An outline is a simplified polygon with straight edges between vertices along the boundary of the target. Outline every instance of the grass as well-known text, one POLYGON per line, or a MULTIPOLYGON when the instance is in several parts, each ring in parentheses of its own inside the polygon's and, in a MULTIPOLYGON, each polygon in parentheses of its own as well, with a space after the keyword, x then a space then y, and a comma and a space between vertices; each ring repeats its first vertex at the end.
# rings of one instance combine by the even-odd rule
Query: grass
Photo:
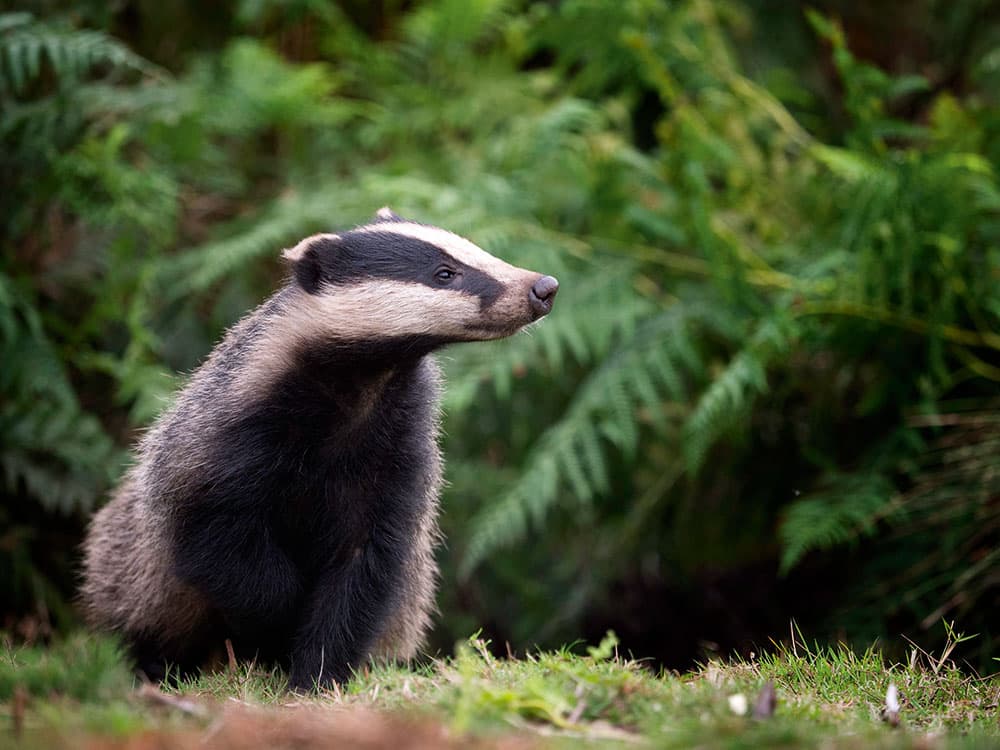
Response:
POLYGON ((752 659, 710 663, 688 674, 658 673, 620 655, 611 635, 584 655, 566 649, 515 659, 496 659, 483 641, 474 638, 459 645, 454 656, 414 668, 374 665, 343 688, 303 696, 286 693, 284 675, 249 665, 231 666, 164 690, 136 684, 119 650, 109 642, 80 634, 49 649, 5 647, 0 662, 0 722, 7 725, 0 738, 16 736, 19 747, 123 746, 134 747, 317 747, 344 744, 368 747, 575 747, 583 740, 594 747, 650 744, 659 747, 838 747, 937 748, 996 747, 1000 742, 1000 677, 981 678, 964 673, 952 661, 914 649, 906 664, 888 664, 874 647, 860 654, 843 647, 807 646, 800 637, 752 659), (883 717, 889 685, 896 685, 899 703, 899 726, 883 717))

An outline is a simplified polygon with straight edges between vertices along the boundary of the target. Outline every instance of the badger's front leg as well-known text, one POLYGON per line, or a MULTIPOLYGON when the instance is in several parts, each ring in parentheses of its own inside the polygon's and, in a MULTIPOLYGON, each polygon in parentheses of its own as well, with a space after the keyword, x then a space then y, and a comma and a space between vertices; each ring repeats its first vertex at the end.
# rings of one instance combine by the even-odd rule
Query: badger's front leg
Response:
POLYGON ((307 601, 292 652, 290 689, 306 690, 333 682, 344 683, 364 664, 381 634, 387 620, 399 602, 408 538, 403 529, 385 524, 377 524, 364 544, 356 549, 347 561, 330 567, 322 574, 307 601))
POLYGON ((223 621, 233 634, 236 646, 250 652, 270 649, 272 634, 288 622, 302 595, 300 576, 289 558, 272 537, 269 525, 259 509, 259 504, 249 503, 239 507, 230 507, 207 492, 177 516, 174 569, 178 577, 203 593, 222 617, 223 621))

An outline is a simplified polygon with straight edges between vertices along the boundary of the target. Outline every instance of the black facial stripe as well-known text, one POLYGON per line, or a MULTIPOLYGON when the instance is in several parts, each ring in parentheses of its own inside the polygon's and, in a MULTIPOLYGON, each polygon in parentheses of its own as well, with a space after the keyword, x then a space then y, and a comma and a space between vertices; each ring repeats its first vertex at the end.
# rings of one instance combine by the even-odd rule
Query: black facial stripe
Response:
MULTIPOLYGON (((334 238, 319 238, 310 247, 312 258, 302 259, 315 265, 319 279, 329 284, 342 285, 373 278, 420 283, 433 288, 454 290, 477 296, 483 309, 492 305, 503 294, 503 284, 485 272, 458 261, 440 247, 417 239, 391 232, 355 232, 351 231, 334 238), (445 266, 461 275, 450 284, 442 284, 434 275, 441 266, 445 266)), ((299 273, 299 277, 310 275, 299 273)))
POLYGON ((481 309, 485 310, 495 303, 503 293, 503 285, 493 277, 478 269, 472 268, 463 264, 458 264, 462 275, 458 286, 462 291, 478 296, 481 302, 481 309))

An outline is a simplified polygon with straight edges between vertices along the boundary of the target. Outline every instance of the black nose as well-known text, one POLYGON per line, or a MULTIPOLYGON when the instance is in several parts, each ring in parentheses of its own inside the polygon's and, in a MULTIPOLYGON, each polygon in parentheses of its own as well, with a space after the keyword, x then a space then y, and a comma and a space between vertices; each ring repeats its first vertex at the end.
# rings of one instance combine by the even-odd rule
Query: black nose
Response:
POLYGON ((541 276, 534 284, 530 292, 529 296, 532 309, 539 317, 548 313, 552 309, 553 302, 559 287, 558 281, 553 276, 541 276))

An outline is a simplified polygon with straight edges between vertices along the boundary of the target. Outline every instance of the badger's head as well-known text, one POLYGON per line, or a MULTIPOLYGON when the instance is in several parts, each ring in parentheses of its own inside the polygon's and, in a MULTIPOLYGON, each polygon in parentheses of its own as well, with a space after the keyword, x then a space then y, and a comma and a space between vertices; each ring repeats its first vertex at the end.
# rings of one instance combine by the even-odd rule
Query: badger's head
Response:
POLYGON ((507 336, 550 312, 559 285, 555 278, 512 266, 493 256, 466 239, 440 228, 408 221, 383 208, 373 222, 341 233, 311 236, 283 253, 293 270, 293 282, 304 294, 304 313, 312 329, 334 340, 350 341, 419 339, 435 345, 451 342, 495 339, 507 336))

